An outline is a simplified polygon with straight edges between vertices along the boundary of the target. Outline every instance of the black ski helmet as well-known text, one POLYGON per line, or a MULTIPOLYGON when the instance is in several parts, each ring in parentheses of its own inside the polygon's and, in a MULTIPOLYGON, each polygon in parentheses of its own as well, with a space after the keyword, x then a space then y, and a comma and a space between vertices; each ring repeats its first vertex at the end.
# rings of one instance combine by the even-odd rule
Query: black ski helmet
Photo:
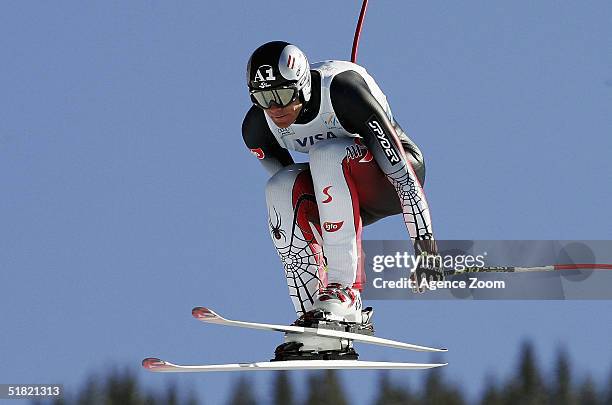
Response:
POLYGON ((247 82, 253 102, 261 106, 261 102, 253 98, 255 93, 282 88, 295 88, 302 102, 309 102, 311 94, 311 79, 310 66, 304 53, 296 46, 283 41, 274 41, 263 44, 252 53, 247 65, 247 82))

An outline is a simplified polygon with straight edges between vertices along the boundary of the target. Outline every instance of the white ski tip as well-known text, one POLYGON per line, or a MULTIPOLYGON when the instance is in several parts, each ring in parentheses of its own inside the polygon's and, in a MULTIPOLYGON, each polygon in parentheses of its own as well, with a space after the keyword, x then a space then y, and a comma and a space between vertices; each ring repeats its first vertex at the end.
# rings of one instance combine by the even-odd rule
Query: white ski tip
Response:
POLYGON ((142 362, 142 366, 146 369, 154 371, 158 371, 162 369, 166 366, 166 362, 165 362, 158 358, 145 358, 142 362))
POLYGON ((208 321, 220 320, 224 319, 212 310, 208 308, 204 307, 196 307, 192 309, 192 316, 195 318, 199 320, 208 321))

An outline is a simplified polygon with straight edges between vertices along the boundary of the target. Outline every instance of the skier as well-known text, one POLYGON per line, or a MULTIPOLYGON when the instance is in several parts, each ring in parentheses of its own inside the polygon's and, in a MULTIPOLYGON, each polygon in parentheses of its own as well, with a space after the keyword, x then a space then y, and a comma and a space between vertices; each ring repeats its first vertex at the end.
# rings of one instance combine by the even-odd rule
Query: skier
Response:
MULTIPOLYGON (((271 237, 283 264, 290 293, 297 315, 302 319, 314 310, 323 313, 326 319, 357 324, 366 322, 360 295, 365 280, 362 261, 361 238, 362 227, 389 216, 401 213, 417 254, 437 254, 429 210, 422 186, 425 178, 425 167, 421 151, 406 135, 395 119, 385 96, 374 80, 362 66, 344 61, 325 61, 310 65, 304 53, 297 47, 286 42, 274 41, 258 47, 249 59, 247 67, 247 82, 253 105, 247 113, 242 125, 243 140, 271 176, 266 185, 266 196, 271 237), (309 163, 294 163, 289 150, 308 154, 309 163)), ((443 274, 434 268, 419 268, 417 282, 422 277, 441 281, 443 274)))

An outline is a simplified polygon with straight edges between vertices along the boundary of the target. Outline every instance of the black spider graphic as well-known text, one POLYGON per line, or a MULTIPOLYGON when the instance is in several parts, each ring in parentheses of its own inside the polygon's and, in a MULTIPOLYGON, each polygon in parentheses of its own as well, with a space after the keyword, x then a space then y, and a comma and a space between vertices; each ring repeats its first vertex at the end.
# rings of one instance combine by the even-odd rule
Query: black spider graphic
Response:
POLYGON ((278 240, 280 240, 282 236, 283 237, 286 243, 286 233, 281 227, 282 224, 281 217, 278 213, 274 207, 273 207, 275 215, 275 219, 276 223, 274 224, 273 224, 271 219, 269 216, 269 225, 272 232, 273 237, 278 240))

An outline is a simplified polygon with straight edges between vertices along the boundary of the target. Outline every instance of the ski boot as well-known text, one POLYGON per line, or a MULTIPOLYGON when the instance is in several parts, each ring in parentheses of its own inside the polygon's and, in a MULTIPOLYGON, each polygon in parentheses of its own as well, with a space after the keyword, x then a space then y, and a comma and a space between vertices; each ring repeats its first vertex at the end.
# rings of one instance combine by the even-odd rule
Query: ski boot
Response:
POLYGON ((337 283, 331 283, 320 291, 314 304, 315 308, 325 313, 326 319, 341 322, 345 322, 358 324, 362 324, 362 303, 359 290, 349 287, 344 287, 337 283))
MULTIPOLYGON (((316 301, 314 310, 307 312, 295 321, 292 325, 310 328, 322 328, 361 334, 373 335, 374 329, 371 321, 374 310, 370 307, 363 309, 359 292, 349 287, 344 288, 338 284, 332 283, 320 291, 316 301)), ((311 334, 301 333, 285 333, 285 342, 276 348, 274 361, 293 360, 355 360, 359 357, 353 347, 353 341, 349 339, 323 337, 311 334)))

